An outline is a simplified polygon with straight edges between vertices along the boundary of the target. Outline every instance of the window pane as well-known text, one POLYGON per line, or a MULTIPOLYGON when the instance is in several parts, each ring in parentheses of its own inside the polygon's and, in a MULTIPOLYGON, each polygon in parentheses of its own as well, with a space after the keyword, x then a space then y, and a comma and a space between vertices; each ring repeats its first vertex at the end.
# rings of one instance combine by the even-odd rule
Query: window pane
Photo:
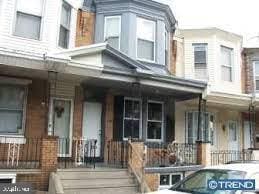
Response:
POLYGON ((206 66, 206 51, 199 51, 195 50, 194 53, 194 58, 195 64, 205 64, 206 66))
POLYGON ((224 47, 221 47, 221 55, 222 65, 227 66, 232 66, 232 49, 224 47))
POLYGON ((42 14, 42 12, 43 0, 17 0, 17 10, 24 13, 36 15, 41 16, 42 14))
POLYGON ((125 100, 125 118, 131 118, 140 119, 140 101, 130 100, 125 100))
POLYGON ((256 77, 257 76, 259 76, 259 61, 255 61, 257 62, 254 62, 254 65, 255 69, 254 69, 256 77))
POLYGON ((22 129, 22 118, 23 112, 21 111, 7 111, 9 110, 4 111, 0 110, 0 133, 18 133, 20 129, 21 131, 22 129))
POLYGON ((162 121, 162 104, 158 103, 150 103, 149 101, 148 106, 148 120, 151 120, 162 121))
POLYGON ((150 20, 148 20, 141 18, 137 18, 137 37, 141 39, 152 41, 155 41, 155 22, 150 20))
POLYGON ((235 122, 231 122, 230 124, 229 122, 229 131, 230 141, 237 141, 237 126, 235 122))
POLYGON ((170 183, 170 175, 160 175, 160 185, 169 185, 170 183))
POLYGON ((115 36, 119 36, 120 34, 120 17, 107 17, 106 19, 105 30, 106 34, 105 35, 106 38, 115 36))
POLYGON ((174 174, 175 175, 171 175, 171 185, 173 185, 177 183, 181 180, 181 176, 179 173, 178 175, 174 174))
POLYGON ((222 66, 222 80, 227 81, 232 81, 232 68, 230 67, 222 66))
POLYGON ((158 140, 162 139, 162 133, 161 135, 162 127, 162 123, 160 122, 154 122, 148 121, 148 125, 147 128, 148 126, 147 133, 148 139, 158 139, 158 140))
POLYGON ((71 6, 64 2, 63 3, 62 8, 61 23, 62 26, 67 28, 68 29, 70 28, 70 24, 71 10, 71 6))
POLYGON ((200 79, 207 79, 208 77, 206 64, 195 64, 195 78, 200 79))
POLYGON ((124 119, 124 138, 132 137, 133 138, 139 138, 139 131, 140 121, 138 120, 132 120, 124 119))
POLYGON ((140 39, 138 39, 138 53, 137 51, 138 55, 138 58, 142 59, 151 60, 149 61, 154 61, 154 42, 149 41, 140 39))
POLYGON ((256 80, 256 90, 259 90, 259 80, 256 80))
POLYGON ((5 85, 0 85, 0 110, 6 109, 11 110, 22 110, 24 101, 25 91, 24 87, 20 87, 5 85))
POLYGON ((41 17, 34 16, 26 14, 19 12, 17 12, 16 24, 15 29, 15 35, 20 36, 26 38, 35 39, 39 39, 40 35, 41 21, 41 17))
POLYGON ((69 31, 63 27, 61 25, 60 27, 59 42, 59 46, 63 48, 68 48, 69 35, 69 31))
POLYGON ((119 48, 119 37, 110 37, 106 39, 108 40, 107 41, 109 45, 118 50, 119 48))

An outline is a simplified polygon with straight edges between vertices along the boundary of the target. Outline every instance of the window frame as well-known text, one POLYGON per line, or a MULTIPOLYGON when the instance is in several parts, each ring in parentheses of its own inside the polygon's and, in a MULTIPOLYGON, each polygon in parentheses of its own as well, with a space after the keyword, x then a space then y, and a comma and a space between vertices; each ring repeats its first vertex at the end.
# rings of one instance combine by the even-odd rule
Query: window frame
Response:
POLYGON ((179 173, 168 173, 162 174, 164 173, 160 174, 159 175, 159 190, 168 189, 175 185, 176 184, 172 184, 172 176, 175 175, 180 175, 180 181, 183 180, 184 176, 183 173, 177 172, 179 173), (160 184, 161 176, 162 175, 169 176, 169 185, 162 185, 160 184))
MULTIPOLYGON (((129 139, 125 137, 124 138, 125 131, 124 133, 125 129, 125 124, 124 126, 125 122, 125 102, 127 100, 133 101, 136 101, 140 103, 140 111, 139 126, 139 138, 137 139, 141 139, 142 137, 142 99, 140 98, 128 97, 124 97, 123 104, 123 135, 122 133, 123 137, 123 140, 126 141, 129 139)), ((138 119, 134 119, 126 118, 126 119, 131 120, 136 120, 138 119)))
POLYGON ((157 38, 157 22, 155 20, 149 19, 139 16, 137 16, 136 19, 136 58, 137 60, 151 63, 155 63, 156 61, 156 46, 157 42, 156 44, 157 38), (148 40, 146 39, 138 38, 138 20, 145 20, 153 24, 154 34, 154 40, 148 40), (153 54, 154 55, 153 60, 151 60, 143 58, 138 57, 138 41, 139 39, 145 41, 153 42, 154 43, 153 54))
POLYGON ((257 89, 256 84, 257 79, 259 82, 259 74, 257 75, 255 70, 256 68, 255 67, 257 62, 259 67, 259 60, 254 60, 253 63, 253 76, 254 90, 256 93, 259 93, 259 88, 257 91, 256 87, 257 89), (258 77, 258 79, 255 78, 258 77))
POLYGON ((45 12, 46 0, 42 0, 42 6, 41 4, 42 10, 41 15, 38 15, 34 13, 28 13, 21 11, 19 11, 17 5, 19 0, 16 0, 15 3, 15 9, 13 17, 13 21, 12 26, 11 35, 15 37, 23 40, 36 41, 42 41, 43 35, 43 30, 44 22, 45 12), (39 37, 38 39, 30 38, 25 37, 14 34, 16 33, 16 32, 17 12, 19 12, 26 15, 30 16, 39 17, 40 19, 40 26, 39 37))
POLYGON ((71 23, 72 17, 72 12, 73 6, 66 1, 67 0, 62 0, 61 3, 60 12, 59 16, 60 14, 58 29, 58 34, 57 38, 58 36, 57 44, 58 48, 65 49, 69 49, 70 45, 71 31, 71 27, 72 23, 71 25, 72 21, 71 23), (70 8, 70 14, 69 29, 68 29, 64 26, 63 26, 61 22, 62 18, 62 12, 63 4, 65 4, 69 6, 70 8), (60 46, 59 42, 60 40, 60 31, 61 27, 66 28, 64 29, 68 30, 69 35, 68 36, 67 48, 65 48, 61 46, 60 46))
POLYGON ((234 53, 234 49, 233 48, 222 45, 220 45, 220 52, 221 58, 220 56, 221 72, 220 70, 221 76, 221 81, 226 82, 230 82, 230 83, 234 81, 234 55, 233 57, 234 53), (231 52, 230 55, 231 65, 229 66, 225 64, 222 63, 223 59, 222 58, 222 51, 223 49, 228 50, 232 51, 231 52), (230 80, 228 81, 223 79, 223 73, 222 75, 223 67, 228 68, 230 68, 230 80))
POLYGON ((23 86, 24 88, 24 92, 23 107, 22 114, 23 112, 22 119, 22 133, 7 133, 5 132, 1 133, 0 131, 0 137, 11 137, 9 136, 14 137, 23 137, 25 132, 26 118, 27 107, 28 91, 28 86, 26 85, 20 84, 4 83, 6 82, 2 83, 0 81, 0 87, 1 85, 18 86, 23 86))
POLYGON ((146 140, 149 142, 163 142, 164 140, 164 130, 165 122, 164 107, 164 103, 163 101, 149 100, 147 102, 147 110, 146 108, 147 112, 146 125, 146 140), (148 114, 149 110, 148 112, 149 103, 161 104, 162 106, 162 120, 160 121, 153 120, 149 120, 148 117, 149 115, 148 114), (161 122, 161 139, 149 139, 148 136, 148 122, 161 122))
POLYGON ((192 44, 193 50, 193 57, 194 71, 194 75, 196 79, 208 79, 208 43, 194 43, 192 44), (195 48, 198 47, 202 47, 200 46, 204 46, 205 49, 204 49, 206 53, 205 55, 205 59, 206 63, 196 63, 195 58, 195 48), (196 64, 205 64, 206 66, 206 78, 198 78, 196 75, 196 64))
MULTIPOLYGON (((210 116, 213 116, 214 122, 213 136, 212 138, 214 139, 211 139, 211 136, 209 140, 213 146, 217 146, 217 142, 216 127, 216 114, 212 112, 204 112, 204 114, 208 114, 208 117, 210 121, 210 116)), ((196 111, 186 111, 185 116, 185 142, 188 143, 196 143, 194 142, 189 142, 188 124, 188 116, 191 112, 192 116, 193 119, 194 117, 193 113, 194 114, 195 112, 198 116, 199 118, 199 112, 195 110, 196 111)), ((203 137, 205 129, 204 129, 201 131, 202 135, 201 133, 202 137, 202 141, 203 139, 203 137)), ((194 123, 195 122, 192 122, 192 126, 194 123)), ((196 127, 198 131, 198 126, 196 127)), ((197 121, 197 124, 198 125, 198 119, 197 121)), ((194 128, 193 126, 192 129, 194 128)), ((197 131, 197 133, 199 132, 197 131)), ((202 115, 202 112, 201 113, 202 115)), ((202 123, 201 124, 202 126, 202 123)))
MULTIPOLYGON (((121 48, 121 25, 122 27, 121 22, 121 15, 115 15, 111 16, 104 16, 104 40, 105 42, 107 38, 106 34, 106 30, 107 20, 111 18, 115 18, 119 19, 119 34, 118 38, 119 38, 118 46, 118 50, 122 49, 121 48)), ((113 37, 117 37, 115 36, 110 36, 113 37)))

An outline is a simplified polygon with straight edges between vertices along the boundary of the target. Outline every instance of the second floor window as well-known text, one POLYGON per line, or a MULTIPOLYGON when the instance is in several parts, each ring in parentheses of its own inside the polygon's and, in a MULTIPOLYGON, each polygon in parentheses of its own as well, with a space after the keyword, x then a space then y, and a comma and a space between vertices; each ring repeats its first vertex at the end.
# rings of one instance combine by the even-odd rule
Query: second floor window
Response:
POLYGON ((221 72, 222 76, 221 76, 223 81, 233 82, 233 61, 232 57, 233 49, 227 47, 221 46, 221 72))
POLYGON ((59 46, 66 49, 67 48, 69 47, 70 28, 71 18, 71 6, 67 3, 63 1, 61 15, 60 29, 59 34, 59 46))
POLYGON ((16 21, 15 26, 14 35, 19 36, 24 38, 35 39, 37 40, 40 39, 41 24, 42 18, 42 14, 43 0, 17 0, 17 1, 16 21))
POLYGON ((258 93, 259 89, 259 61, 255 61, 254 64, 254 77, 255 89, 258 93))
POLYGON ((194 50, 194 62, 195 78, 200 79, 207 79, 208 75, 207 74, 207 44, 193 44, 194 50))
POLYGON ((121 16, 109 16, 105 17, 105 27, 104 38, 109 44, 110 45, 114 48, 118 50, 120 49, 120 43, 121 25, 121 16))
POLYGON ((137 18, 137 58, 141 60, 145 60, 153 62, 155 61, 155 35, 156 23, 153 21, 141 18, 137 18))

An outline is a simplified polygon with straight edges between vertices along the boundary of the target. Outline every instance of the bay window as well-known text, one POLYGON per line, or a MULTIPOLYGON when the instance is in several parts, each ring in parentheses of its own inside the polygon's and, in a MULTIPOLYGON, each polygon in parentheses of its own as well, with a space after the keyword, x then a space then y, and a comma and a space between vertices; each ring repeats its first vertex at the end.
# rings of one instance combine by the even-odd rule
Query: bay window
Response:
POLYGON ((148 140, 161 141, 163 140, 163 124, 164 126, 163 117, 163 103, 161 102, 152 101, 148 101, 147 110, 147 138, 148 140))
POLYGON ((67 3, 63 1, 62 5, 61 18, 59 34, 59 43, 58 43, 60 47, 65 48, 65 49, 69 47, 70 28, 71 18, 71 10, 72 10, 71 6, 67 3))
POLYGON ((120 45, 121 27, 121 16, 109 16, 105 17, 105 22, 104 37, 105 41, 107 41, 109 45, 118 50, 120 50, 120 45))
POLYGON ((233 49, 223 46, 221 46, 221 62, 222 76, 222 80, 225 81, 232 82, 233 80, 233 61, 232 57, 233 49))
POLYGON ((16 22, 15 24, 14 35, 26 38, 39 40, 40 38, 41 27, 42 17, 43 4, 43 0, 17 0, 16 22))
POLYGON ((203 44, 204 43, 200 44, 193 44, 194 54, 194 64, 195 74, 195 78, 200 79, 207 79, 207 44, 203 44))
POLYGON ((124 98, 124 106, 123 125, 123 138, 125 139, 130 137, 139 139, 140 138, 141 128, 141 101, 140 99, 130 98, 124 98))
MULTIPOLYGON (((201 128, 201 133, 200 135, 202 139, 200 140, 207 142, 211 142, 212 146, 214 144, 214 140, 215 136, 214 131, 214 123, 215 125, 214 115, 211 113, 205 113, 201 114, 201 124, 200 122, 201 128)), ((187 112, 186 115, 186 127, 187 139, 187 143, 195 143, 198 139, 198 119, 199 113, 196 111, 192 112, 187 112)))
POLYGON ((254 76, 255 90, 256 91, 258 92, 259 90, 259 61, 254 61, 254 76))
POLYGON ((26 88, 25 86, 21 86, 11 85, 0 84, 0 134, 12 134, 19 135, 23 134, 24 128, 24 114, 25 104, 26 92, 26 88))
POLYGON ((137 18, 137 58, 140 60, 145 60, 153 62, 155 61, 155 40, 156 32, 155 34, 156 27, 156 23, 153 21, 141 18, 137 18))

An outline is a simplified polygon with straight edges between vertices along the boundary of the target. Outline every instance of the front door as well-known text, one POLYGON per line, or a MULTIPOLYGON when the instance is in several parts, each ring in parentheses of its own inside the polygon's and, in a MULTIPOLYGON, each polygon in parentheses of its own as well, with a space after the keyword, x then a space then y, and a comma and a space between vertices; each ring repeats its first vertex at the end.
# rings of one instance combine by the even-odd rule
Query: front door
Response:
POLYGON ((101 127, 102 109, 102 105, 101 103, 93 102, 85 102, 84 105, 83 124, 83 137, 86 139, 93 139, 97 140, 96 149, 96 157, 100 157, 101 153, 101 127))
POLYGON ((72 108, 73 104, 71 99, 51 98, 50 110, 49 129, 49 134, 59 137, 58 150, 58 156, 62 157, 66 157, 71 156, 72 140, 72 119, 73 117, 72 112, 72 108))
POLYGON ((235 121, 229 121, 228 126, 228 138, 229 146, 229 150, 239 150, 239 132, 238 123, 235 121))

